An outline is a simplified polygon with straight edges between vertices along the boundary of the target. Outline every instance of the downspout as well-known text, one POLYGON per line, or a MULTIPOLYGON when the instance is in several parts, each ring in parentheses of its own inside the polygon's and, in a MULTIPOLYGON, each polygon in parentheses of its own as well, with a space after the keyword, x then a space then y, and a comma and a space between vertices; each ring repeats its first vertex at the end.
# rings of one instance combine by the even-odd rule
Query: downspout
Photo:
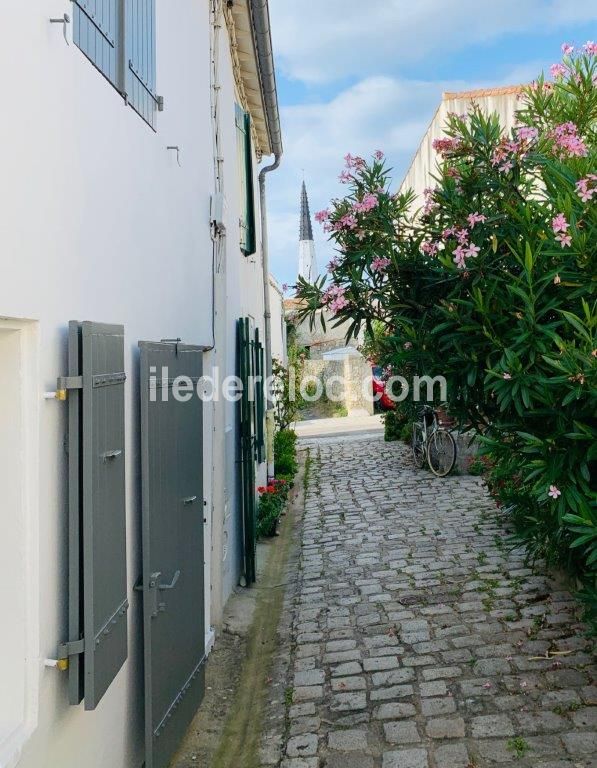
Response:
MULTIPOLYGON (((268 0, 249 0, 254 32, 254 40, 257 56, 262 93, 265 104, 265 113, 271 149, 275 162, 259 171, 263 282, 264 294, 264 313, 266 376, 267 382, 271 382, 272 370, 271 326, 271 310, 269 276, 269 256, 266 205, 266 175, 279 167, 283 151, 274 62, 271 35, 268 0)), ((274 414, 271 387, 267 386, 267 409, 266 414, 268 477, 274 476, 273 442, 274 430, 274 414)))

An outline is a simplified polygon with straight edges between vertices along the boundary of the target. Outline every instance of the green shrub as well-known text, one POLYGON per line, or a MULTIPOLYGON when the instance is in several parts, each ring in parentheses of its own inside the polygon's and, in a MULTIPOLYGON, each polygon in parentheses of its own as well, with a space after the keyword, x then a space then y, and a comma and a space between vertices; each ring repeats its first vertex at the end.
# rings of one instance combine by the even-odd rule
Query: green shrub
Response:
POLYGON ((275 535, 277 523, 284 507, 285 497, 283 494, 276 491, 273 486, 269 486, 260 490, 260 495, 257 514, 257 533, 258 537, 269 537, 275 535))
POLYGON ((296 456, 296 445, 297 435, 293 430, 285 429, 277 432, 274 438, 274 464, 277 477, 290 477, 294 478, 298 467, 296 456))

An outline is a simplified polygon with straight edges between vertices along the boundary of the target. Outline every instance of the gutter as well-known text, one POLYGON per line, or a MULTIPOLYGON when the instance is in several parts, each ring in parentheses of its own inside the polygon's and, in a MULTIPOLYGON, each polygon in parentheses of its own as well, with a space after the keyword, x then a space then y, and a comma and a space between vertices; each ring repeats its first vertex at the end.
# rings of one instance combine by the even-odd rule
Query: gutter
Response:
MULTIPOLYGON (((249 4, 263 100, 265 104, 266 121, 271 151, 274 156, 274 162, 260 171, 259 178, 261 225, 263 282, 264 290, 264 312, 266 375, 266 382, 271 384, 272 370, 271 325, 271 306, 269 292, 269 252, 266 207, 266 175, 279 167, 283 153, 282 138, 272 44, 268 0, 249 0, 249 4)), ((271 386, 266 386, 267 402, 266 423, 268 439, 267 457, 268 461, 268 476, 272 477, 274 472, 273 455, 274 412, 271 386)))

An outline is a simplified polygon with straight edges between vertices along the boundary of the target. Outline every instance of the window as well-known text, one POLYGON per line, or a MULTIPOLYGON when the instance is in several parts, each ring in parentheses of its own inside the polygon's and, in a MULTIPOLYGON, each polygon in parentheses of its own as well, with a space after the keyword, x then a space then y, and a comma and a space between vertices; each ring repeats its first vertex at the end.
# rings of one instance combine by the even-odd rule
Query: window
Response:
POLYGON ((240 249, 247 256, 254 254, 256 250, 255 215, 252 152, 251 129, 251 117, 240 106, 236 105, 236 123, 240 205, 240 249))
POLYGON ((73 41, 94 65, 123 96, 135 111, 155 130, 156 112, 162 108, 162 100, 155 94, 156 76, 156 47, 155 0, 74 0, 73 41))

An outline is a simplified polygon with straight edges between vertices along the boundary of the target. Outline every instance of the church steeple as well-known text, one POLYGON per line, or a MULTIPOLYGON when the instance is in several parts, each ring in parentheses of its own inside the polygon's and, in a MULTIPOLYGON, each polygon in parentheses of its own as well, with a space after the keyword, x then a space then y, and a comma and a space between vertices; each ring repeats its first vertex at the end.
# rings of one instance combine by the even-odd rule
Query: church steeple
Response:
POLYGON ((302 184, 301 201, 300 235, 299 240, 304 241, 313 240, 313 233, 307 192, 304 180, 302 184))
POLYGON ((316 262, 315 247, 307 192, 305 183, 303 180, 301 192, 300 224, 299 245, 299 260, 298 275, 308 282, 313 283, 319 275, 316 262))

